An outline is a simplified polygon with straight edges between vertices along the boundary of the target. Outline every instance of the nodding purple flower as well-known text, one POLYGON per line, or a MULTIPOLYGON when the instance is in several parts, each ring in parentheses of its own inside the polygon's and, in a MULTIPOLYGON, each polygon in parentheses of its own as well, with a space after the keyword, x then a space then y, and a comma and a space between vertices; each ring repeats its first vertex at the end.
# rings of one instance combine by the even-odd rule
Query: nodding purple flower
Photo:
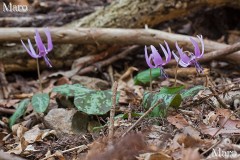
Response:
POLYGON ((173 51, 172 53, 176 61, 180 63, 178 64, 182 66, 182 67, 186 67, 192 64, 194 65, 198 73, 203 73, 203 69, 197 61, 197 59, 199 59, 203 57, 204 51, 204 45, 202 35, 198 36, 197 36, 201 43, 201 52, 198 45, 198 44, 194 39, 190 38, 190 40, 194 47, 194 53, 190 52, 187 53, 191 54, 189 56, 184 53, 183 49, 178 46, 177 42, 176 41, 176 46, 178 53, 180 57, 180 61, 179 58, 173 51))
POLYGON ((40 36, 39 32, 38 32, 36 28, 35 32, 35 36, 34 36, 37 47, 38 54, 36 54, 36 53, 30 40, 31 39, 28 39, 28 43, 30 50, 28 49, 22 40, 21 41, 23 46, 31 57, 36 59, 39 58, 43 57, 46 63, 49 67, 53 67, 52 66, 48 57, 47 58, 47 54, 53 49, 52 39, 51 38, 50 32, 47 27, 46 29, 45 27, 44 31, 47 37, 48 44, 47 45, 47 49, 44 45, 40 36))
POLYGON ((160 68, 160 72, 163 77, 166 78, 167 78, 167 76, 163 68, 164 65, 168 63, 171 59, 171 52, 169 47, 166 41, 164 41, 166 46, 166 50, 160 43, 160 46, 165 56, 166 60, 165 63, 163 60, 161 56, 158 52, 155 47, 151 45, 150 47, 152 52, 148 57, 147 48, 145 45, 145 58, 147 63, 150 68, 160 68))

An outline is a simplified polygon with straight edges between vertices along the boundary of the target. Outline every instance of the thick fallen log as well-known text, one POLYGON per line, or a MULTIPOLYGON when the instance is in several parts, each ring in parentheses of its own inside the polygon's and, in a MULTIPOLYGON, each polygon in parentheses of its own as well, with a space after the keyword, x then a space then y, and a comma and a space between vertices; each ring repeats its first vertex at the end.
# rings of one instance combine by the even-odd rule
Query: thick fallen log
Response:
MULTIPOLYGON (((99 27, 126 28, 143 28, 146 23, 150 27, 154 26, 162 22, 186 15, 190 14, 191 12, 199 10, 203 7, 217 7, 225 5, 228 5, 236 7, 240 6, 239 0, 235 1, 227 0, 199 0, 195 1, 187 0, 184 1, 180 0, 152 0, 146 1, 138 0, 134 1, 130 0, 123 0, 119 1, 115 1, 108 6, 98 10, 92 14, 74 22, 64 26, 68 28, 85 27, 99 27)), ((95 45, 60 45, 56 47, 50 57, 52 60, 55 68, 67 66, 71 66, 72 63, 75 59, 86 55, 97 54, 107 49, 110 45, 99 45, 96 41, 95 45)), ((4 64, 6 71, 27 70, 31 70, 35 68, 35 61, 29 58, 22 46, 18 45, 13 46, 12 44, 6 43, 0 48, 0 57, 4 64)))

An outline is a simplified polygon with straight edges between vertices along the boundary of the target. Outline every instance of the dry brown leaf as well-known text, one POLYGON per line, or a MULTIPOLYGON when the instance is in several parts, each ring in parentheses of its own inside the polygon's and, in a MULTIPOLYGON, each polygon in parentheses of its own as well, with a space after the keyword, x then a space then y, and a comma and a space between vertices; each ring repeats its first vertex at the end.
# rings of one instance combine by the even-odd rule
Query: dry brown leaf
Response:
POLYGON ((228 122, 223 126, 226 128, 221 128, 221 129, 205 125, 206 124, 200 124, 199 126, 202 134, 207 134, 213 136, 215 135, 216 136, 220 134, 240 134, 240 128, 237 128, 240 126, 232 126, 235 124, 239 124, 239 120, 236 122, 232 122, 234 121, 228 122), (226 126, 226 124, 231 124, 230 126, 226 126))
POLYGON ((167 118, 168 122, 169 122, 175 126, 179 129, 181 129, 190 125, 189 124, 187 121, 182 115, 178 114, 174 116, 168 116, 167 118))
POLYGON ((51 132, 49 129, 42 130, 38 128, 40 127, 37 125, 35 126, 31 129, 30 130, 25 132, 23 136, 28 143, 33 143, 37 141, 40 141, 45 137, 50 134, 54 134, 56 132, 52 130, 51 132))
POLYGON ((27 140, 26 142, 25 139, 23 137, 19 140, 21 141, 15 144, 18 144, 16 147, 8 151, 8 153, 20 154, 24 151, 28 144, 27 140))
POLYGON ((150 151, 149 147, 145 143, 143 135, 139 134, 129 134, 124 137, 115 139, 111 142, 106 138, 101 139, 94 142, 92 144, 90 147, 91 148, 88 153, 86 160, 94 160, 99 159, 99 160, 128 159, 132 159, 141 153, 148 152, 150 151))
POLYGON ((195 149, 189 148, 185 150, 183 150, 183 158, 181 159, 186 160, 200 160, 200 155, 197 148, 195 149))
POLYGON ((21 100, 17 99, 5 100, 1 99, 0 102, 0 107, 4 107, 8 108, 13 106, 19 102, 21 100))
POLYGON ((18 138, 22 138, 24 133, 29 129, 25 127, 20 124, 16 124, 12 126, 12 134, 17 136, 18 138))
POLYGON ((68 77, 62 76, 64 77, 62 77, 57 80, 55 85, 57 86, 67 84, 71 84, 71 83, 68 77))
POLYGON ((200 138, 200 132, 196 130, 196 129, 191 126, 188 126, 183 128, 183 133, 186 134, 190 135, 195 138, 200 138))
POLYGON ((41 150, 36 150, 33 145, 28 145, 24 151, 30 152, 28 151, 33 152, 39 151, 41 150))
MULTIPOLYGON (((198 138, 192 137, 191 135, 181 134, 177 134, 176 136, 175 134, 174 140, 173 140, 175 144, 176 142, 180 145, 178 146, 184 146, 186 148, 192 148, 205 147, 209 147, 211 146, 213 142, 210 140, 205 140, 198 138)), ((176 143, 175 146, 177 146, 176 143)))
POLYGON ((147 153, 141 154, 137 157, 135 157, 139 160, 173 160, 173 158, 165 153, 163 152, 159 152, 155 153, 147 153))
POLYGON ((57 151, 53 154, 60 160, 65 160, 65 158, 62 153, 61 151, 57 151))
POLYGON ((125 73, 118 79, 120 80, 124 80, 122 81, 126 80, 124 81, 131 79, 132 77, 132 75, 134 71, 138 71, 138 69, 134 67, 129 67, 125 73))

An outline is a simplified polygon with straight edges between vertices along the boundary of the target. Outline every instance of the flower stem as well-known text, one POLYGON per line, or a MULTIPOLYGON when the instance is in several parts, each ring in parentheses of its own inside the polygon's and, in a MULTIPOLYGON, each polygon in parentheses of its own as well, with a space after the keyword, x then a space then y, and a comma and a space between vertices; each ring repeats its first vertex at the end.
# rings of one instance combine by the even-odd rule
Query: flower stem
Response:
POLYGON ((179 64, 180 58, 179 59, 176 66, 175 75, 174 88, 176 86, 177 74, 177 72, 179 64))
POLYGON ((43 92, 42 85, 41 77, 40 72, 39 61, 37 57, 37 70, 39 82, 39 85, 41 93, 43 92))
POLYGON ((150 67, 150 91, 152 91, 152 69, 150 67))

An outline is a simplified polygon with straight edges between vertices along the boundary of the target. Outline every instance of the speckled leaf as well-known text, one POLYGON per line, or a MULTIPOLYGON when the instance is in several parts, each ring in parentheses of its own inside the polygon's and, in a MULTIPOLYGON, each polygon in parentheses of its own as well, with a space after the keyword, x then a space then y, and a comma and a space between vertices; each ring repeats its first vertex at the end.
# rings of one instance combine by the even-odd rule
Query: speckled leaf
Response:
POLYGON ((172 99, 168 107, 171 107, 175 108, 179 107, 182 101, 183 100, 181 95, 180 94, 176 94, 172 99))
POLYGON ((160 92, 160 93, 165 94, 176 94, 183 90, 184 88, 184 86, 169 87, 163 87, 165 86, 161 87, 160 92))
POLYGON ((193 87, 189 89, 185 90, 181 93, 181 95, 183 99, 191 97, 194 97, 199 91, 204 89, 204 86, 199 85, 194 87, 193 87))
POLYGON ((14 125, 17 120, 23 115, 24 115, 25 112, 30 102, 30 101, 29 99, 25 99, 23 100, 19 103, 17 108, 13 115, 11 116, 9 120, 9 124, 10 128, 14 125))
MULTIPOLYGON (((137 85, 145 84, 149 82, 150 82, 150 73, 150 69, 143 71, 137 74, 134 78, 134 84, 137 85)), ((152 79, 156 79, 157 78, 160 76, 160 69, 158 68, 153 68, 152 70, 151 68, 152 72, 151 70, 152 79)))
POLYGON ((76 96, 81 95, 92 91, 94 90, 91 90, 79 84, 72 84, 74 85, 69 84, 65 84, 65 85, 58 86, 53 88, 52 92, 55 92, 61 94, 65 96, 76 96))
MULTIPOLYGON (((164 98, 164 94, 155 93, 149 92, 144 92, 143 101, 143 105, 146 110, 157 103, 159 99, 163 99, 164 98)), ((164 102, 161 103, 155 107, 151 113, 150 112, 149 116, 154 117, 156 117, 163 116, 161 112, 162 111, 166 109, 166 106, 164 102)))
POLYGON ((47 108, 49 104, 50 99, 48 94, 46 93, 38 93, 34 95, 33 96, 31 100, 32 105, 35 112, 41 113, 45 112, 45 111, 47 108))
POLYGON ((171 107, 179 107, 182 101, 187 98, 195 96, 200 90, 204 89, 204 87, 202 86, 196 86, 192 88, 185 90, 181 90, 183 89, 183 85, 179 87, 171 88, 167 87, 161 88, 160 92, 156 93, 150 92, 144 92, 143 103, 144 108, 147 109, 154 105, 154 104, 158 102, 159 99, 161 99, 164 101, 157 106, 154 109, 149 115, 153 117, 164 116, 165 116, 168 108, 171 107))
MULTIPOLYGON (((108 90, 104 91, 94 91, 90 92, 74 97, 74 104, 78 109, 79 110, 90 115, 102 115, 106 113, 111 109, 112 105, 112 99, 111 101, 112 96, 112 92, 108 90)), ((119 99, 119 94, 117 94, 117 103, 119 99)))

